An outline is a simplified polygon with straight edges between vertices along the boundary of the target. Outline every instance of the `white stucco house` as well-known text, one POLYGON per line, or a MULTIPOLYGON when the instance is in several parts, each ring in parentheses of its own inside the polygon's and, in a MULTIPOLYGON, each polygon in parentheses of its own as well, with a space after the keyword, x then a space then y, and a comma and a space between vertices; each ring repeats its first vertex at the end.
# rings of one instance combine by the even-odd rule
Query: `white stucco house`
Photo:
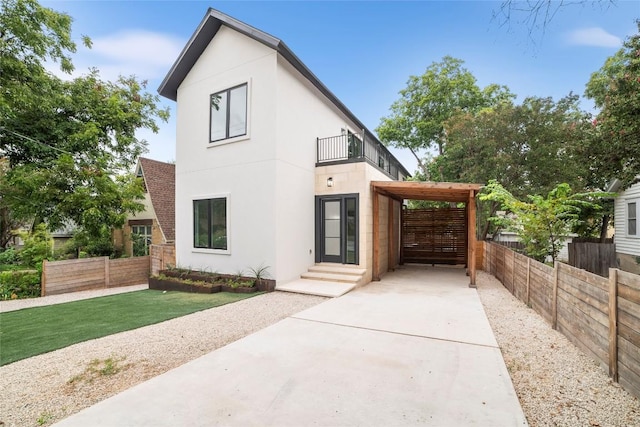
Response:
POLYGON ((610 190, 618 192, 614 202, 614 227, 615 229, 614 242, 616 246, 616 253, 621 269, 635 273, 640 275, 640 180, 621 191, 616 188, 615 183, 611 186, 610 190))
POLYGON ((175 180, 175 235, 176 265, 189 268, 231 274, 267 265, 272 279, 281 285, 299 278, 352 282, 359 285, 378 279, 387 271, 404 262, 463 264, 467 267, 471 285, 475 285, 475 197, 481 186, 477 184, 402 182, 410 174, 365 126, 300 60, 281 40, 210 8, 160 86, 159 94, 177 102, 177 122, 175 180), (430 215, 405 226, 403 204, 407 198, 451 202, 464 206, 430 215))
POLYGON ((177 131, 175 181, 175 225, 176 265, 223 273, 233 273, 253 267, 268 266, 271 277, 279 284, 320 273, 339 274, 349 267, 357 269, 359 284, 371 281, 375 268, 381 273, 397 261, 398 245, 390 241, 399 239, 397 232, 402 200, 383 196, 373 204, 371 182, 402 181, 410 174, 363 124, 300 60, 281 40, 210 8, 159 87, 159 94, 177 102, 177 131), (372 245, 374 238, 381 243, 374 264, 372 245), (387 220, 374 234, 373 207, 377 221, 387 220))

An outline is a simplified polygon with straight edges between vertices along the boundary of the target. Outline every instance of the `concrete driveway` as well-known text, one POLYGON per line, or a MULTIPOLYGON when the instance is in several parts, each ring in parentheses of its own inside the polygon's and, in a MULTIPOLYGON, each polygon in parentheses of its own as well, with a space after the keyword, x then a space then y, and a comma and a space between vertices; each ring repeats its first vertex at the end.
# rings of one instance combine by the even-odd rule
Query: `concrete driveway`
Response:
POLYGON ((446 426, 523 426, 526 421, 476 290, 468 287, 468 278, 461 269, 438 267, 405 267, 385 276, 382 280, 323 303, 121 393, 60 422, 55 426, 205 426, 224 425, 247 426, 386 426, 417 425, 446 426))

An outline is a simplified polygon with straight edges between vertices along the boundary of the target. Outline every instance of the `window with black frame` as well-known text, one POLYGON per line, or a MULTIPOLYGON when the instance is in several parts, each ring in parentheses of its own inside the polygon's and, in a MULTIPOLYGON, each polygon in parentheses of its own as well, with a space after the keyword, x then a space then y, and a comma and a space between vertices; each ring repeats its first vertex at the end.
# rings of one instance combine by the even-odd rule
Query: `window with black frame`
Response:
POLYGON ((193 201, 194 221, 194 247, 198 248, 222 250, 228 250, 227 202, 227 197, 220 197, 193 201))
POLYGON ((210 96, 210 142, 216 142, 240 136, 247 135, 247 100, 248 86, 247 83, 215 93, 210 96))

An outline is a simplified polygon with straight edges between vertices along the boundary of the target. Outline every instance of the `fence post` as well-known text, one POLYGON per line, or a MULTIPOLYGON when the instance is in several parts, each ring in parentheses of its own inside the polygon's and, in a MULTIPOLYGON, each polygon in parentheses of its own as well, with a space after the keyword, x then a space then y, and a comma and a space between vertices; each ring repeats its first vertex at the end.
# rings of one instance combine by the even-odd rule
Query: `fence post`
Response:
POLYGON ((527 267, 526 286, 526 302, 527 306, 530 306, 530 258, 527 257, 527 267))
POLYGON ((489 249, 489 245, 487 241, 483 241, 484 260, 485 270, 486 272, 490 272, 490 262, 491 264, 489 249))
POLYGON ((609 270, 609 376, 616 382, 618 382, 618 347, 617 336, 618 335, 617 326, 617 269, 611 268, 609 270))
POLYGON ((511 251, 513 252, 512 272, 512 293, 515 297, 516 295, 516 285, 515 281, 516 275, 516 255, 515 251, 511 251))
POLYGON ((46 266, 47 260, 43 258, 42 264, 41 283, 41 297, 44 297, 46 294, 46 266))
POLYGON ((105 264, 104 265, 104 270, 105 278, 104 280, 105 286, 103 287, 108 288, 109 286, 110 279, 110 275, 109 266, 110 268, 109 261, 109 257, 104 257, 105 264))
POLYGON ((557 331, 557 296, 558 286, 559 266, 559 262, 555 260, 554 265, 554 280, 553 284, 552 303, 552 328, 557 331))

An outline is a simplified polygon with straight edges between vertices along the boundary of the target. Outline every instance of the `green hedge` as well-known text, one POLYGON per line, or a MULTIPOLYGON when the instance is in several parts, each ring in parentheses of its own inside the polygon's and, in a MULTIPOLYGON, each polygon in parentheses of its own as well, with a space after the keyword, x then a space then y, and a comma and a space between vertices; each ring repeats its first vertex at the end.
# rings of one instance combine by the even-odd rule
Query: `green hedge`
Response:
POLYGON ((0 300, 19 299, 37 297, 41 296, 41 278, 40 273, 36 270, 8 271, 0 272, 0 300))

